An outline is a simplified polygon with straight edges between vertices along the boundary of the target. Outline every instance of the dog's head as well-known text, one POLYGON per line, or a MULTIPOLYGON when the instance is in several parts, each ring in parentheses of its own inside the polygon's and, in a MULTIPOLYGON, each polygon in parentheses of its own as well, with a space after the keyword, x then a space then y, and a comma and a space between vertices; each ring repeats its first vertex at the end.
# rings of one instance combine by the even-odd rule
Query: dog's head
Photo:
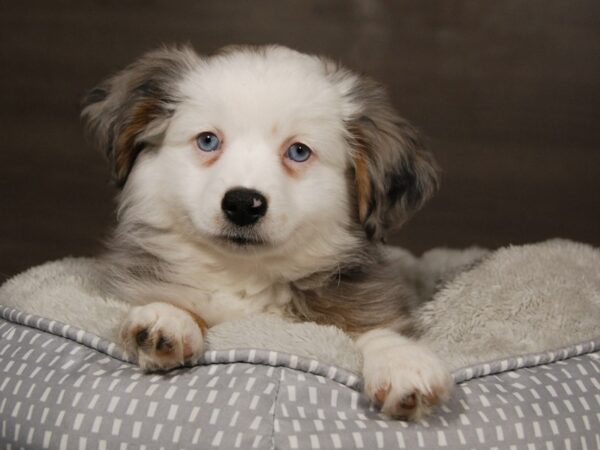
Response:
POLYGON ((280 46, 256 48, 229 48, 213 56, 203 58, 188 48, 166 48, 147 54, 88 94, 83 112, 95 142, 108 154, 116 182, 123 190, 120 197, 122 213, 156 227, 179 227, 192 237, 227 251, 265 248, 287 250, 300 247, 315 248, 328 242, 356 241, 357 230, 364 230, 363 239, 381 240, 388 229, 405 221, 437 188, 436 171, 415 130, 393 111, 383 90, 377 83, 359 76, 326 59, 302 54, 280 46))

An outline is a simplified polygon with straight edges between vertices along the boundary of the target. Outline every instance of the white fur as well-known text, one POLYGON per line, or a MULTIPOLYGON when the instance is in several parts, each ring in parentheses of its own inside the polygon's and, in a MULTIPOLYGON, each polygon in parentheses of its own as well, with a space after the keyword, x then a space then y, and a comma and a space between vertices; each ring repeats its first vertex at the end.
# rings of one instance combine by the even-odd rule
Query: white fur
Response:
MULTIPOLYGON (((203 349, 201 333, 186 310, 204 319, 209 326, 265 311, 288 317, 293 294, 291 283, 321 272, 329 274, 342 263, 344 255, 359 252, 366 241, 364 230, 358 236, 358 208, 353 197, 354 181, 348 181, 354 162, 348 121, 364 118, 361 109, 383 101, 379 90, 368 100, 359 100, 372 85, 358 86, 359 78, 325 60, 280 47, 268 47, 257 51, 239 50, 201 59, 185 51, 186 67, 191 68, 170 93, 178 100, 170 118, 148 125, 141 138, 156 143, 138 155, 119 199, 119 222, 115 241, 157 258, 168 270, 166 283, 162 279, 126 277, 114 282, 118 296, 143 306, 132 309, 122 329, 128 351, 139 355, 140 364, 147 368, 170 369, 203 349), (268 200, 268 212, 252 229, 266 244, 240 247, 223 239, 232 229, 221 207, 225 193, 237 187, 257 190, 268 200), (221 147, 213 156, 199 150, 195 138, 202 132, 213 132, 221 139, 221 147), (312 157, 304 163, 291 162, 285 155, 288 146, 298 141, 313 149, 312 157), (168 334, 178 346, 167 356, 146 345, 160 334, 168 334), (152 336, 141 345, 137 332, 146 328, 152 336), (145 229, 157 231, 140 232, 140 223, 145 229)), ((427 409, 420 396, 442 398, 448 390, 448 374, 426 350, 392 332, 379 330, 375 334, 386 338, 382 341, 365 337, 360 341, 365 358, 365 374, 376 390, 383 385, 392 386, 383 410, 399 416, 396 405, 403 396, 417 395, 422 404, 409 417, 417 417, 427 409)), ((375 155, 374 168, 390 160, 404 170, 406 165, 413 165, 409 179, 415 179, 421 155, 410 157, 402 165, 403 145, 416 139, 410 132, 404 140, 398 127, 406 125, 385 106, 373 116, 389 122, 381 128, 370 119, 370 134, 379 133, 376 143, 395 155, 387 159, 375 155), (393 143, 385 144, 391 135, 393 143)), ((119 265, 126 252, 112 257, 119 271, 127 272, 131 268, 119 265)), ((381 188, 383 180, 373 183, 381 188)))
POLYGON ((363 354, 363 372, 365 391, 372 401, 379 403, 383 412, 391 416, 407 418, 413 420, 419 419, 430 411, 432 407, 448 398, 453 382, 450 375, 437 356, 428 349, 415 341, 386 329, 376 329, 363 334, 356 340, 356 344, 363 354))
POLYGON ((211 325, 256 312, 275 311, 282 313, 291 296, 286 286, 289 282, 330 266, 346 251, 356 246, 357 239, 347 231, 350 212, 346 174, 349 162, 343 119, 341 93, 328 80, 316 59, 287 49, 275 48, 267 60, 249 52, 222 56, 201 65, 179 85, 179 95, 185 99, 177 108, 158 152, 140 154, 119 199, 121 224, 140 221, 155 227, 172 230, 171 234, 138 243, 176 266, 175 278, 181 289, 164 293, 142 291, 131 295, 144 302, 164 297, 199 314, 211 325), (220 207, 225 192, 235 187, 253 188, 261 192, 268 198, 268 211, 258 230, 270 245, 266 248, 235 249, 216 241, 226 221, 220 207), (315 153, 297 178, 286 173, 282 162, 285 146, 297 141, 307 144, 315 153), (203 156, 193 140, 200 132, 218 130, 223 139, 223 148, 219 159, 209 167, 202 166, 203 156))
POLYGON ((180 365, 187 361, 193 361, 200 357, 204 348, 204 337, 202 331, 189 314, 181 309, 166 303, 152 303, 131 308, 121 330, 121 339, 126 354, 131 357, 137 357, 138 363, 143 369, 162 369, 180 365), (136 333, 142 329, 148 330, 148 343, 153 345, 139 346, 136 340, 136 333), (167 340, 169 346, 168 351, 161 351, 155 347, 160 338, 167 340))

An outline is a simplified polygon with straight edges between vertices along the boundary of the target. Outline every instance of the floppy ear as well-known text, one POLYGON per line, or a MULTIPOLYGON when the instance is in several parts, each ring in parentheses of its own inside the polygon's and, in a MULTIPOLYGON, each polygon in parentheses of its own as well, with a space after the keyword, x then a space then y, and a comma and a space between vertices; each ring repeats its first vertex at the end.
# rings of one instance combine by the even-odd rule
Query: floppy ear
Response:
POLYGON ((199 57, 190 47, 171 48, 166 47, 146 54, 123 70, 90 91, 83 101, 82 115, 95 145, 107 154, 117 186, 123 187, 138 155, 147 147, 157 144, 166 129, 169 117, 173 114, 178 101, 176 89, 177 82, 198 63, 199 57))
POLYGON ((353 77, 353 82, 345 95, 353 104, 351 116, 347 120, 347 126, 353 151, 352 155, 359 221, 363 224, 369 238, 375 240, 384 240, 387 231, 394 226, 399 226, 411 217, 438 188, 438 179, 436 165, 432 155, 426 151, 417 131, 406 121, 397 115, 391 106, 384 90, 379 84, 369 79, 353 77))

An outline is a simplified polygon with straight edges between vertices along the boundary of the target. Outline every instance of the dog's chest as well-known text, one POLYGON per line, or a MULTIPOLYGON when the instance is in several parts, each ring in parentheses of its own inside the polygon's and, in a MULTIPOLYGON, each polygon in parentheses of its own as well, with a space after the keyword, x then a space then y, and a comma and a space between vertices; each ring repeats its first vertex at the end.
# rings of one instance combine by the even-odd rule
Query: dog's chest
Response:
POLYGON ((206 272, 202 277, 195 278, 192 283, 200 294, 184 306, 199 315, 211 326, 230 320, 238 319, 249 315, 263 313, 274 313, 283 316, 292 297, 291 289, 287 283, 274 283, 267 280, 248 277, 225 276, 221 274, 211 274, 207 276, 206 272))
POLYGON ((207 302, 203 307, 203 316, 209 324, 215 324, 249 315, 268 312, 283 315, 285 310, 285 306, 289 303, 289 298, 287 294, 279 289, 270 289, 254 294, 219 291, 213 292, 207 302))

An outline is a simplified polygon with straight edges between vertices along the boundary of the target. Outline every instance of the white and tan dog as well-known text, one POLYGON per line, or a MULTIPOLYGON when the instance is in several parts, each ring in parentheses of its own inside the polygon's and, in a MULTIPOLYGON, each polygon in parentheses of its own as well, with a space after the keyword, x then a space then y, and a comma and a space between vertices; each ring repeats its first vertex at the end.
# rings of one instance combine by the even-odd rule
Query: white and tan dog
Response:
POLYGON ((381 86, 351 72, 328 59, 302 54, 280 46, 252 48, 228 48, 211 57, 199 56, 190 48, 165 48, 147 54, 88 94, 83 113, 95 142, 109 156, 119 188, 118 224, 104 258, 107 285, 118 298, 131 302, 132 308, 122 327, 123 344, 144 369, 161 370, 172 368, 201 355, 206 327, 255 313, 270 312, 289 318, 336 325, 353 335, 364 356, 365 391, 388 415, 416 419, 448 396, 452 384, 450 375, 431 352, 411 339, 411 310, 417 303, 397 264, 387 258, 380 244, 389 228, 402 223, 437 189, 435 165, 412 127, 394 113, 381 86))

